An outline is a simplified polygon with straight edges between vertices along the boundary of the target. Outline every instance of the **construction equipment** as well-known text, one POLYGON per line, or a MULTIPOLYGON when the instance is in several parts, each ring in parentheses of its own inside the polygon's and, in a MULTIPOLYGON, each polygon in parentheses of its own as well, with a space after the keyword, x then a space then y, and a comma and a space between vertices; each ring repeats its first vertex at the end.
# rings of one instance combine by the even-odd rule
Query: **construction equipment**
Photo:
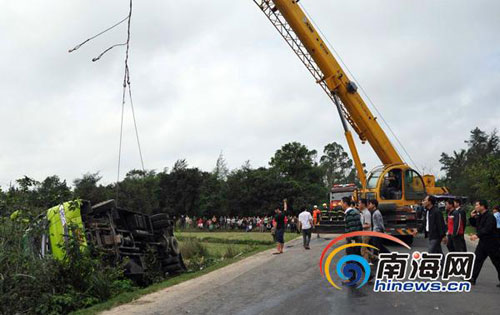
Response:
POLYGON ((155 267, 165 274, 176 274, 186 270, 179 248, 179 244, 173 233, 174 222, 164 213, 150 215, 118 207, 113 199, 92 206, 89 201, 75 200, 51 208, 31 225, 43 226, 48 233, 44 233, 41 238, 31 241, 32 250, 42 257, 48 254, 59 260, 64 260, 69 242, 72 238, 78 241, 79 246, 83 249, 91 244, 102 254, 103 259, 114 265, 123 265, 125 275, 141 284, 146 272, 155 267))
MULTIPOLYGON (((313 76, 315 80, 326 93, 336 107, 340 117, 361 185, 360 189, 352 189, 351 194, 354 199, 365 198, 378 200, 380 209, 385 216, 387 232, 391 234, 408 236, 408 240, 417 233, 416 207, 427 194, 447 194, 448 190, 443 187, 436 187, 434 175, 422 175, 405 163, 358 92, 357 84, 348 77, 316 29, 299 4, 299 0, 253 0, 260 8, 313 76), (358 135, 362 143, 368 142, 379 158, 383 165, 374 169, 366 177, 349 125, 358 135)), ((328 225, 321 222, 321 229, 328 229, 328 225)), ((334 186, 332 193, 336 192, 334 186)))

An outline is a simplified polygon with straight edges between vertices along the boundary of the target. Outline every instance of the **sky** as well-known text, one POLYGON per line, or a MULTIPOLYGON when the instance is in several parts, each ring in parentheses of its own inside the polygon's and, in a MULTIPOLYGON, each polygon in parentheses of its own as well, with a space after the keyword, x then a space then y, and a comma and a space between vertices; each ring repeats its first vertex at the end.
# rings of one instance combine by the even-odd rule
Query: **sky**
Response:
MULTIPOLYGON (((238 168, 249 160, 253 167, 267 166, 275 151, 287 142, 298 141, 321 154, 324 145, 335 141, 347 147, 339 117, 331 102, 252 0, 135 0, 131 24, 130 72, 135 109, 146 169, 161 171, 179 159, 186 159, 190 166, 211 171, 221 151, 230 169, 238 168)), ((379 0, 302 0, 301 3, 362 86, 411 156, 417 169, 440 176, 440 154, 464 147, 470 131, 477 126, 489 133, 500 126, 500 37, 500 2, 480 0, 431 0, 409 1, 379 0)), ((0 0, 0 147, 0 185, 5 187, 24 175, 40 180, 54 174, 70 182, 88 172, 100 172, 104 184, 116 181, 117 171, 124 51, 122 47, 115 48, 95 63, 90 60, 111 45, 123 42, 126 37, 126 24, 121 25, 70 54, 68 49, 124 18, 128 12, 128 1, 0 0)), ((140 165, 130 107, 126 108, 123 138, 122 175, 140 165)), ((370 169, 381 163, 368 145, 357 141, 361 157, 370 169)), ((382 125, 391 138, 395 142, 387 127, 382 125)))

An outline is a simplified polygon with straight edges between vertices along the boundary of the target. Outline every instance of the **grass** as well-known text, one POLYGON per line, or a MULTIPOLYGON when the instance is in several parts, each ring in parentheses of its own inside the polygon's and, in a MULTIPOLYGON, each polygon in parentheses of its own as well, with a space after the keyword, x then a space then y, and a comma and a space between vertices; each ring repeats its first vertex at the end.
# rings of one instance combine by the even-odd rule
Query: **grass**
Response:
MULTIPOLYGON (((181 240, 194 237, 202 241, 211 243, 215 242, 228 243, 234 243, 245 244, 245 242, 250 243, 259 243, 269 245, 274 244, 273 238, 270 233, 262 232, 217 232, 177 232, 176 237, 181 240)), ((295 239, 300 234, 292 233, 285 233, 285 242, 295 239)))
POLYGON ((250 252, 251 252, 260 246, 251 245, 231 244, 208 243, 204 245, 208 248, 209 255, 217 257, 222 257, 226 255, 226 257, 236 256, 237 255, 241 253, 250 252), (229 251, 233 251, 234 255, 227 255, 229 251))
MULTIPOLYGON (((274 245, 272 237, 269 233, 220 232, 177 232, 176 237, 180 239, 181 251, 183 246, 190 247, 195 243, 199 242, 203 246, 195 245, 202 248, 198 249, 208 257, 215 258, 214 263, 200 270, 194 270, 152 285, 151 286, 120 294, 103 303, 98 304, 86 309, 77 311, 72 313, 81 315, 94 314, 107 310, 117 306, 131 302, 143 296, 201 276, 208 273, 224 267, 233 263, 262 251, 272 248, 274 245)), ((289 241, 297 238, 300 234, 290 233, 285 233, 285 241, 289 241)))

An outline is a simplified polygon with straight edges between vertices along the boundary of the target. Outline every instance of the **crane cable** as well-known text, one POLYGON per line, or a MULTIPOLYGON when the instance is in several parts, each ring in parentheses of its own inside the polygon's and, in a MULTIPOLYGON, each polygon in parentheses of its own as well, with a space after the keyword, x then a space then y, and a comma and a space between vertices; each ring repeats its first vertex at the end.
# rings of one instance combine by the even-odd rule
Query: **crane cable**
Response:
MULTIPOLYGON (((336 54, 338 59, 358 86, 368 101, 372 106, 380 117, 391 133, 403 150, 410 160, 420 173, 421 172, 417 165, 414 161, 411 156, 408 152, 405 147, 399 139, 383 116, 362 86, 356 78, 349 68, 344 62, 340 55, 337 51, 329 41, 327 37, 325 37, 322 31, 302 4, 299 3, 299 5, 305 13, 314 26, 325 40, 332 51, 336 54)), ((403 158, 400 152, 397 153, 403 158)), ((399 150, 395 147, 396 151, 399 150)))
POLYGON ((135 132, 138 149, 141 163, 142 171, 145 172, 144 162, 143 157, 140 140, 135 112, 132 95, 130 79, 130 70, 128 62, 129 60, 131 19, 132 16, 133 0, 129 0, 129 14, 123 19, 99 33, 87 39, 68 51, 70 53, 78 49, 88 42, 94 39, 127 21, 127 37, 126 42, 110 46, 102 52, 96 57, 91 60, 94 62, 100 60, 102 56, 112 49, 119 46, 126 46, 124 75, 123 80, 123 87, 121 109, 119 144, 117 170, 116 193, 116 202, 118 202, 120 173, 121 164, 122 146, 123 134, 124 116, 127 92, 129 97, 135 132))
POLYGON ((132 0, 130 0, 130 6, 128 19, 127 32, 126 50, 125 59, 125 66, 123 83, 122 104, 121 118, 120 129, 120 136, 118 157, 117 178, 117 200, 118 198, 119 184, 120 174, 121 158, 122 148, 123 130, 124 114, 126 99, 126 95, 127 89, 130 102, 137 144, 138 148, 143 172, 145 172, 145 170, 142 152, 138 130, 133 101, 130 80, 130 74, 128 62, 129 58, 130 40, 130 36, 131 34, 130 29, 132 13, 132 0))

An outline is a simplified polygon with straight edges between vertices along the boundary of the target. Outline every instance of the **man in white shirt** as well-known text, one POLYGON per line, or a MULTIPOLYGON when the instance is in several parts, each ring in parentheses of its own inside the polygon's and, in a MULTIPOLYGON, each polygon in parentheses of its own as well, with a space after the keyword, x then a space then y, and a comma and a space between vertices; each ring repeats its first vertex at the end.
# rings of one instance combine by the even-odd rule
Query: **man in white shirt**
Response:
MULTIPOLYGON (((367 199, 359 199, 359 209, 361 213, 360 217, 362 225, 363 231, 372 231, 372 216, 370 212, 367 207, 367 199)), ((367 247, 360 247, 361 256, 362 256, 369 262, 375 261, 376 257, 367 247)), ((370 238, 369 236, 362 236, 362 242, 365 244, 369 244, 370 238)))
POLYGON ((306 250, 310 250, 309 244, 310 242, 313 223, 313 219, 312 215, 308 212, 306 208, 304 207, 299 215, 298 219, 299 221, 299 227, 302 231, 303 239, 303 245, 306 250))

